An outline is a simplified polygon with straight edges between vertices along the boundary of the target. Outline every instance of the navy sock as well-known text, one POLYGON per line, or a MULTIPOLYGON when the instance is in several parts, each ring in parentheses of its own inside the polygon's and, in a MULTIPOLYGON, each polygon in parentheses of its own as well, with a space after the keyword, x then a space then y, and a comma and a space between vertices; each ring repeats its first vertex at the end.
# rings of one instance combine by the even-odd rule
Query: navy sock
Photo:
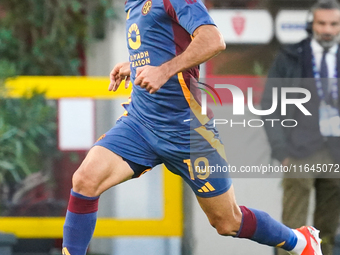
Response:
POLYGON ((247 238, 257 242, 263 244, 271 246, 280 247, 286 250, 290 251, 295 247, 297 242, 297 238, 295 234, 291 229, 279 222, 270 217, 269 214, 265 213, 265 212, 253 209, 249 209, 241 205, 242 217, 242 223, 239 231, 236 237, 243 238, 247 238))
POLYGON ((75 192, 72 189, 69 202, 64 226, 63 239, 63 255, 85 255, 88 246, 93 234, 97 218, 98 204, 99 197, 87 197, 75 192))

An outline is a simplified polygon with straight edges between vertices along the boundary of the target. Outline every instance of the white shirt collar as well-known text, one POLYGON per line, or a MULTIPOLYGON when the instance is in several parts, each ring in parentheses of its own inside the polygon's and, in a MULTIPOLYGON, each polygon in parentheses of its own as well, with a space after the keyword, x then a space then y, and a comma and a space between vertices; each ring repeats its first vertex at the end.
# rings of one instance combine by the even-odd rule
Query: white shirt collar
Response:
MULTIPOLYGON (((312 49, 314 53, 323 53, 324 49, 315 39, 312 39, 311 44, 312 49)), ((338 48, 338 46, 340 45, 336 44, 334 45, 329 49, 328 53, 335 55, 336 55, 338 48)))

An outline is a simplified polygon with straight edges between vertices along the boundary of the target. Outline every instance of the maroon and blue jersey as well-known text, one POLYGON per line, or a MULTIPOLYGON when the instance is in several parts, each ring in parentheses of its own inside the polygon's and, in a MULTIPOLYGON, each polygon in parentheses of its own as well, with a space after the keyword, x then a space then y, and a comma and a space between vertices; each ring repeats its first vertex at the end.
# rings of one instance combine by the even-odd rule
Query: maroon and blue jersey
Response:
MULTIPOLYGON (((133 84, 135 77, 137 68, 146 65, 159 66, 180 54, 187 48, 191 41, 193 32, 201 25, 214 25, 214 22, 209 15, 203 3, 199 0, 128 0, 125 5, 125 10, 127 14, 126 27, 127 31, 126 36, 129 53, 129 58, 131 70, 131 80, 133 84)), ((194 85, 189 86, 191 79, 198 79, 199 75, 199 67, 197 66, 177 74, 170 78, 155 94, 151 94, 143 88, 133 85, 133 90, 131 95, 131 99, 128 104, 123 104, 129 114, 134 116, 148 126, 162 130, 183 130, 189 127, 196 127, 206 124, 213 115, 209 110, 207 115, 201 115, 200 96, 200 90, 194 85)))

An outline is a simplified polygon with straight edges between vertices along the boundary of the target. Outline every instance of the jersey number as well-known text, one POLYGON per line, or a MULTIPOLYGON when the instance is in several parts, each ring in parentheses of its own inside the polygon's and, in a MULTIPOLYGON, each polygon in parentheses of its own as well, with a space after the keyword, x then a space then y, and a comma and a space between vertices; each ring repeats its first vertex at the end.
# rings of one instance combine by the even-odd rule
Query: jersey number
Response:
POLYGON ((186 164, 187 164, 189 173, 191 180, 195 180, 195 173, 196 171, 197 175, 196 177, 202 180, 204 180, 208 178, 210 174, 209 167, 209 162, 207 158, 204 157, 200 157, 196 159, 194 163, 194 169, 192 168, 192 164, 190 159, 186 159, 182 161, 186 164), (204 166, 200 165, 201 162, 203 162, 204 166))

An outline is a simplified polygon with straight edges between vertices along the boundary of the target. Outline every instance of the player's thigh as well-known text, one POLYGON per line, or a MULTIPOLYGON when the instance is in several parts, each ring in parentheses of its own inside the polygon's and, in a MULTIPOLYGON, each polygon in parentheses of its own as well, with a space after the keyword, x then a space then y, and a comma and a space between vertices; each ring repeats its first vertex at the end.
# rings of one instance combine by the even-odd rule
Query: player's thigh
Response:
POLYGON ((162 163, 150 144, 150 141, 158 142, 158 138, 145 126, 139 121, 132 116, 124 116, 119 119, 114 127, 103 135, 95 144, 106 148, 123 158, 130 166, 134 173, 133 178, 138 177, 146 171, 151 169, 158 164, 162 163))
POLYGON ((190 130, 186 135, 182 135, 181 140, 186 139, 187 145, 176 144, 177 150, 171 148, 175 146, 169 146, 168 151, 166 144, 162 146, 163 150, 164 163, 170 171, 180 175, 190 186, 195 193, 202 208, 208 217, 211 224, 217 229, 220 234, 235 234, 239 228, 242 216, 239 208, 236 203, 231 179, 229 177, 227 160, 225 154, 224 146, 220 140, 218 132, 211 123, 207 124, 198 128, 190 130))
POLYGON ((215 216, 220 218, 224 218, 224 217, 228 218, 236 213, 240 210, 236 202, 233 185, 232 184, 228 191, 220 195, 212 197, 204 197, 196 196, 199 203, 204 212, 206 213, 208 217, 211 216, 215 216))
POLYGON ((180 134, 179 139, 171 139, 171 141, 160 141, 161 143, 160 151, 163 161, 168 169, 174 173, 180 175, 189 185, 197 196, 202 197, 212 197, 220 195, 229 190, 232 182, 229 176, 228 169, 228 165, 224 150, 224 146, 220 140, 218 132, 212 127, 206 125, 194 130, 185 131, 180 134))
POLYGON ((208 152, 202 151, 193 155, 189 153, 179 153, 175 154, 168 152, 169 156, 163 160, 166 167, 175 174, 180 175, 183 179, 191 188, 196 195, 200 197, 214 197, 222 194, 228 191, 231 187, 232 181, 229 177, 228 172, 224 172, 220 169, 227 169, 228 165, 224 158, 222 158, 216 150, 211 150, 208 152))
POLYGON ((217 232, 222 235, 236 235, 236 234, 240 227, 242 216, 240 209, 236 202, 232 182, 227 173, 223 172, 211 172, 207 171, 209 164, 221 166, 228 166, 228 165, 224 158, 220 156, 217 151, 211 151, 207 154, 203 150, 202 153, 195 155, 185 155, 174 157, 168 157, 164 162, 167 168, 172 172, 181 176, 189 185, 195 194, 200 205, 204 212, 207 216, 211 225, 216 228, 217 232))
POLYGON ((131 178, 134 173, 127 162, 122 159, 122 157, 113 152, 108 149, 101 146, 94 146, 89 152, 84 160, 73 176, 73 189, 74 191, 86 196, 98 196, 106 190, 113 186, 125 181, 131 178))
POLYGON ((240 208, 236 202, 233 185, 232 184, 228 191, 220 195, 212 197, 203 197, 197 196, 197 199, 202 209, 207 216, 212 226, 215 227, 220 234, 231 235, 236 235, 237 231, 239 230, 242 218, 242 214, 240 208))
POLYGON ((76 192, 81 190, 81 194, 86 195, 97 196, 109 188, 131 178, 139 177, 144 172, 149 170, 160 162, 157 156, 150 147, 147 141, 152 139, 152 133, 138 121, 131 116, 124 116, 119 119, 114 127, 100 137, 88 154, 86 158, 77 171, 74 177, 73 185, 76 192))

